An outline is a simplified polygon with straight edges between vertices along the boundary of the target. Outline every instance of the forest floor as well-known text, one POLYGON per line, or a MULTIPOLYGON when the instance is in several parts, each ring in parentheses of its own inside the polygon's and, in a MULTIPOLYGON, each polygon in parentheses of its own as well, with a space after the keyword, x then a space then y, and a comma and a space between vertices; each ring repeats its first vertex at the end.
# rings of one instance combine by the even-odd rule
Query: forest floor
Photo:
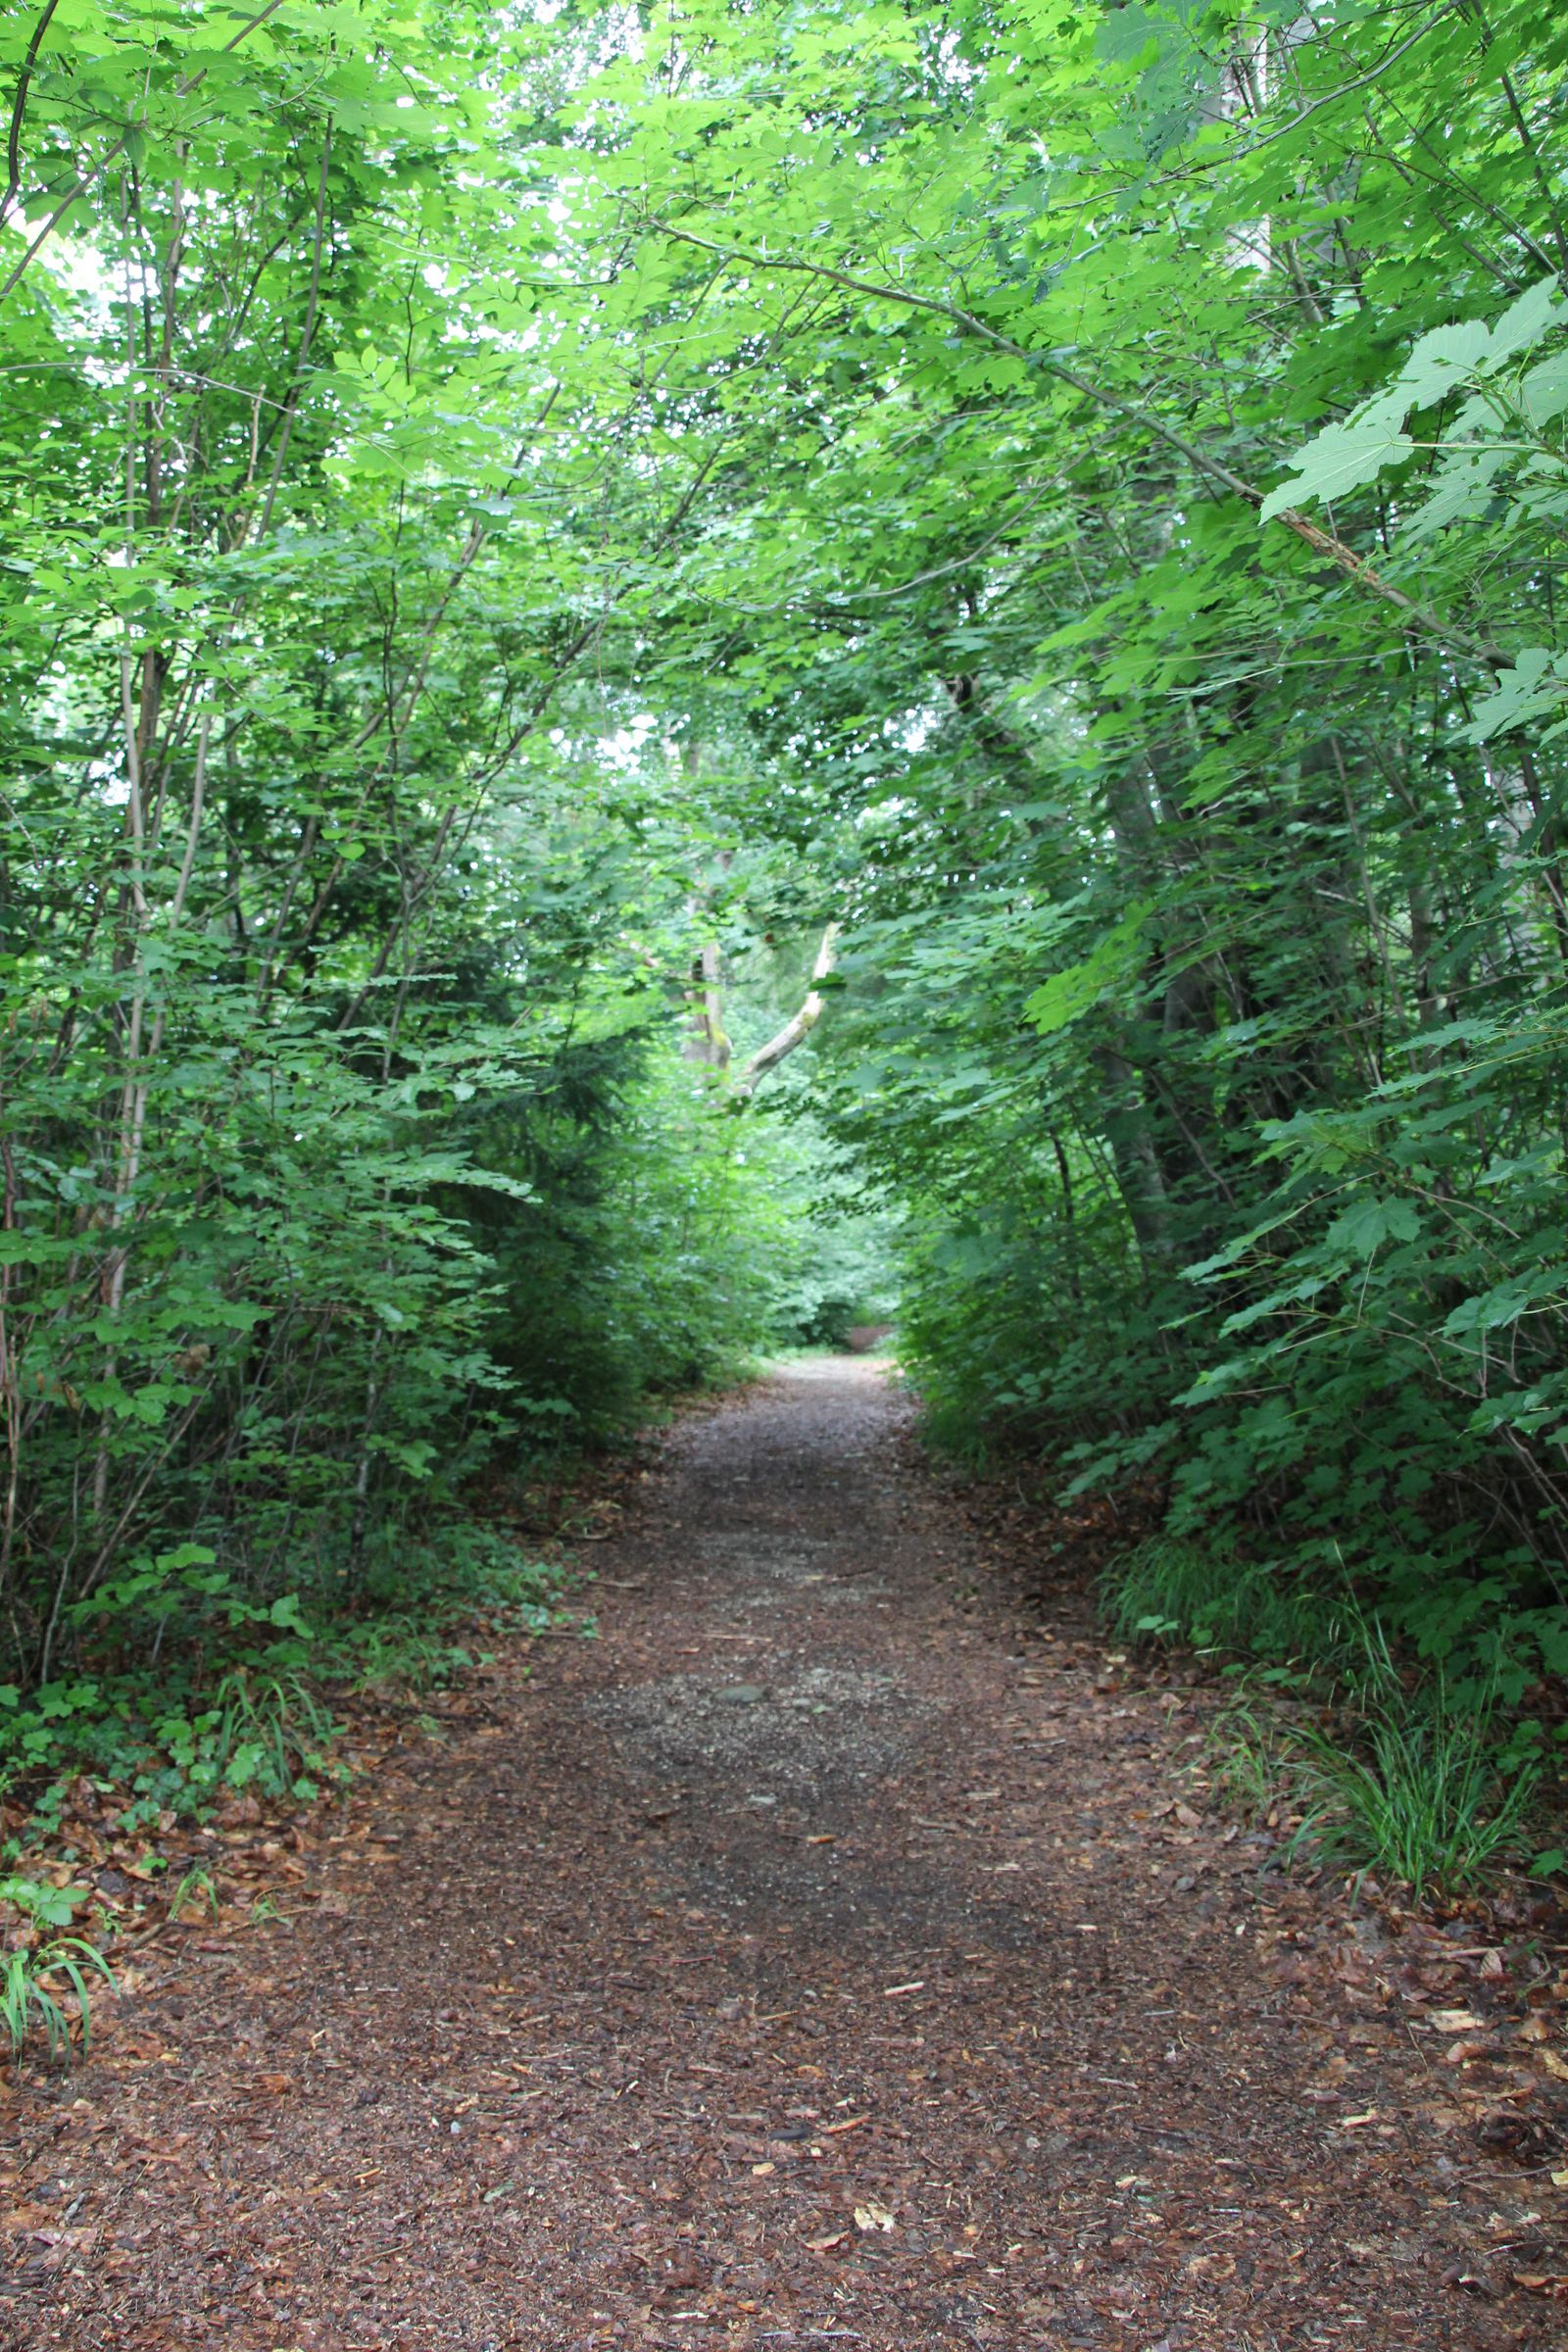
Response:
POLYGON ((812 1361, 682 1421, 617 1537, 599 1547, 601 1635, 504 1656, 310 1838, 278 1923, 184 1936, 106 2016, 91 2061, 66 2078, 28 2070, 10 2104, 20 2158, 0 2344, 86 2352, 334 2352, 844 2345, 1256 2352, 1276 2346, 1540 2347, 1558 2340, 1565 2261, 1548 2120, 1568 2087, 1542 2068, 1528 1986, 1552 1965, 1540 1940, 1399 1921, 1257 1875, 1264 1840, 1204 1805, 1204 1695, 1108 1657, 1077 1593, 1027 1622, 984 1580, 984 1540, 908 1446, 907 1407, 873 1364, 812 1361))

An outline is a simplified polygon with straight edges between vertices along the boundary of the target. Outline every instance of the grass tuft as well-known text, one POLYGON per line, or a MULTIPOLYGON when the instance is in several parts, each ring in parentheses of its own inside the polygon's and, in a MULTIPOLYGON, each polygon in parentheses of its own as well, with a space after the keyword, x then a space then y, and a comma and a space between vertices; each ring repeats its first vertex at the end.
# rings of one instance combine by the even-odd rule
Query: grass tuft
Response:
POLYGON ((1131 1643, 1179 1642, 1200 1651, 1224 1650, 1282 1662, 1303 1660, 1319 1666, 1340 1656, 1353 1638, 1354 1614, 1344 1599, 1270 1562, 1245 1563, 1220 1540, 1202 1543, 1164 1534, 1148 1539, 1113 1561, 1101 1584, 1102 1606, 1116 1637, 1131 1643))
POLYGON ((1501 1863, 1524 1857, 1541 1776, 1536 1760, 1506 1751, 1500 1740, 1496 1687, 1485 1687, 1459 1706, 1440 1675, 1409 1684, 1396 1669, 1380 1629, 1362 1625, 1360 1665, 1331 1717, 1288 1714, 1274 1703, 1244 1694, 1217 1720, 1211 1744, 1213 1783, 1220 1793, 1254 1815, 1277 1806, 1295 1821, 1282 1854, 1288 1863, 1307 1858, 1353 1877, 1406 1889, 1412 1901, 1445 1900, 1472 1891, 1501 1863))
MULTIPOLYGON (((113 1987, 116 1980, 106 1959, 85 1937, 72 1934, 56 1935, 8 1952, 0 1969, 0 2029, 9 2038, 13 2060, 20 2056, 35 2022, 46 2035, 50 2059, 72 2056, 71 2020, 60 1999, 55 1980, 64 1977, 76 1998, 83 2056, 90 2046, 90 2014, 87 1974, 94 1971, 113 1987)), ((17 1875, 0 1879, 0 1899, 21 1913, 32 1931, 67 1927, 87 1890, 38 1883, 17 1875)))

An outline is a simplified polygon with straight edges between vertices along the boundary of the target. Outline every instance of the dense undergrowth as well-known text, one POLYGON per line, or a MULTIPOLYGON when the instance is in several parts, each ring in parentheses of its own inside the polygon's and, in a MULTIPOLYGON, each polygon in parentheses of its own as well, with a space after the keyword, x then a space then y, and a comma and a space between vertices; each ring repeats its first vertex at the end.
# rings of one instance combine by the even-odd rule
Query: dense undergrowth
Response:
POLYGON ((1194 1653, 1230 1690, 1210 1729, 1209 1761, 1216 1789, 1245 1812, 1289 1820, 1282 1858, 1376 1881, 1386 1892, 1409 1901, 1453 1901, 1482 1892, 1505 1869, 1546 1878, 1563 1871, 1564 1778, 1558 1725, 1520 1710, 1517 1684, 1494 1659, 1468 1673, 1423 1662, 1408 1643, 1396 1651, 1383 1621, 1367 1615, 1347 1580, 1333 1592, 1239 1560, 1218 1542, 1206 1546, 1161 1534, 1120 1552, 1102 1575, 1100 1598, 1109 1631, 1138 1649, 1194 1653))
POLYGON ((358 1605, 308 1618, 296 1594, 266 1612, 240 1608, 205 1563, 165 1570, 135 1600, 116 1599, 113 1639, 82 1645, 75 1673, 14 1699, 1 1725, 0 1773, 13 1819, 24 1813, 27 1835, 45 1835, 78 1775, 88 1775, 117 1797, 117 1827, 126 1833, 204 1814, 236 1792, 249 1791, 271 1804, 311 1804, 336 1775, 334 1697, 439 1684, 475 1661, 458 1631, 479 1621, 492 1632, 536 1631, 554 1622, 565 1582, 561 1568, 529 1560, 509 1540, 480 1524, 456 1525, 394 1570, 370 1571, 358 1605), (178 1616, 179 1633, 161 1644, 161 1633, 178 1616))

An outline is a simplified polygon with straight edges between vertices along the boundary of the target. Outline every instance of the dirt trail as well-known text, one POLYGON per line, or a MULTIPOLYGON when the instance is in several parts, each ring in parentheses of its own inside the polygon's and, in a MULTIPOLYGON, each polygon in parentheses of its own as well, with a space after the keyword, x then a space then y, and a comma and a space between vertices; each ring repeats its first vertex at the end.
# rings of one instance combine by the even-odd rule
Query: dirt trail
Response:
POLYGON ((1550 2307, 1515 2292, 1544 2187, 1456 2134, 1440 2050, 1290 1966, 1289 1914, 1259 1911, 1246 1837, 1182 1812, 1194 1728, 1179 1693, 1109 1688, 1098 1647, 1036 1638, 959 1601, 976 1540, 956 1506, 899 1464, 906 1409, 867 1363, 806 1366, 683 1426, 642 1523, 595 1555, 604 1575, 603 1636, 494 1675, 443 1748, 422 1747, 358 1802, 362 1831, 314 1854, 292 1927, 189 1938, 179 1968, 127 2002, 91 2066, 24 2097, 24 2213, 58 2218, 23 2232, 0 2322, 7 2347, 453 2352, 626 2345, 1186 2348, 1547 2346, 1550 2307))

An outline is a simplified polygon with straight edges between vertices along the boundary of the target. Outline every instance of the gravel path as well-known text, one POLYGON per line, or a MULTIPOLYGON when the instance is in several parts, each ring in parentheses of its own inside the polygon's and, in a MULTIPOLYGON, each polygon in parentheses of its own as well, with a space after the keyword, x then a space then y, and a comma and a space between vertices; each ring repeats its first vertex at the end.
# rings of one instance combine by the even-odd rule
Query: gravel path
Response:
MULTIPOLYGON (((1248 1837, 1189 1803, 1200 1731, 1182 1691, 1125 1684, 1078 1620, 1027 1630, 967 1597, 978 1541, 958 1507, 907 1464, 906 1410, 872 1365, 808 1364, 683 1424, 635 1525, 601 1547, 603 1636, 501 1664, 447 1735, 382 1774, 315 1851, 287 1925, 188 1938, 179 1966, 123 2004, 91 2066, 23 2098, 16 2248, 0 2342, 83 2352, 336 2352, 823 2345, 1257 2352, 1276 2346, 1540 2347, 1556 2339, 1550 2301, 1515 2281, 1568 2268, 1541 2250, 1549 2185, 1482 2150, 1440 2041, 1410 2029, 1375 1926, 1340 1944, 1298 1896, 1260 1896, 1248 1837)), ((1476 1954, 1438 1947, 1451 1984, 1476 1954)))

